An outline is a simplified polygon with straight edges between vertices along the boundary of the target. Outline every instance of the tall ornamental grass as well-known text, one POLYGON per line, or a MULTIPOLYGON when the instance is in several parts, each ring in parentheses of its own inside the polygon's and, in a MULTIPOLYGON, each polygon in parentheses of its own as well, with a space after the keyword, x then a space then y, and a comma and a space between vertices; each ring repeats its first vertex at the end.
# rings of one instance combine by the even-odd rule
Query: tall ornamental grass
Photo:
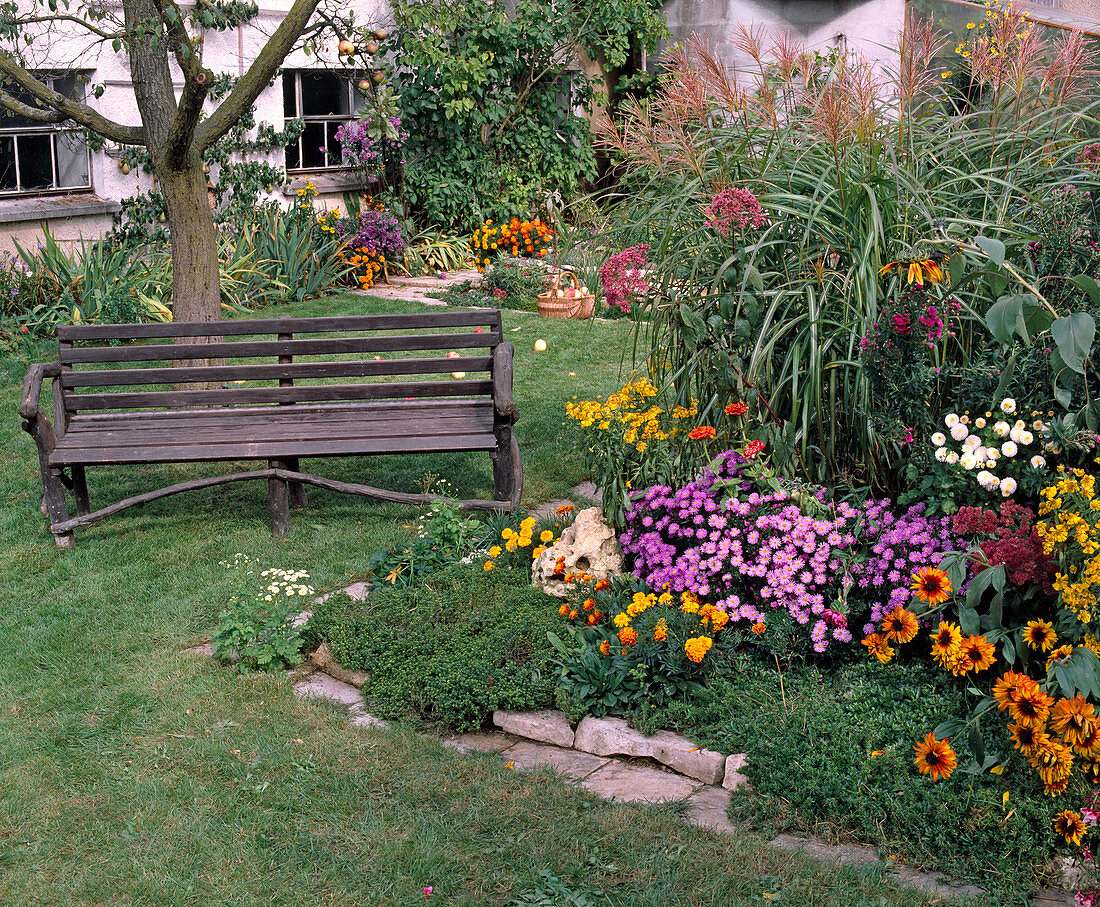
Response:
MULTIPOLYGON (((1028 235, 1022 214, 1049 197, 1050 187, 1081 176, 1080 151, 1097 135, 1096 52, 1078 32, 1040 30, 1012 9, 994 10, 977 39, 959 49, 955 77, 947 78, 937 62, 948 49, 932 22, 907 17, 894 66, 883 68, 851 55, 812 53, 788 36, 771 37, 742 26, 734 44, 754 64, 749 74, 728 72, 713 48, 697 37, 672 52, 662 90, 649 104, 634 103, 606 140, 619 154, 626 187, 616 213, 619 246, 648 243, 651 269, 648 319, 638 319, 656 379, 681 406, 697 397, 701 422, 713 424, 727 401, 755 400, 774 462, 813 481, 887 485, 902 440, 880 433, 871 422, 868 384, 859 367, 860 340, 907 277, 905 268, 880 278, 880 269, 892 261, 942 257, 950 240, 969 241, 977 236, 1017 242, 1028 235), (768 217, 761 227, 726 231, 714 213, 715 196, 727 189, 750 190, 768 217)), ((929 353, 934 365, 966 363, 973 343, 986 342, 980 318, 991 301, 962 293, 964 325, 938 339, 929 353)), ((932 393, 948 398, 955 390, 940 380, 932 393)))

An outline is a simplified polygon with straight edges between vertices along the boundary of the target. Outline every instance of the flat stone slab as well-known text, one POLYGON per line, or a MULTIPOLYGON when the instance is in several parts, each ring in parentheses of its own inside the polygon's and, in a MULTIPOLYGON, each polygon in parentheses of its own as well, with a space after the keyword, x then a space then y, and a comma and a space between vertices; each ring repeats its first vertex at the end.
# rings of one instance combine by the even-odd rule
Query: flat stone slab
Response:
POLYGON ((363 701, 358 689, 351 685, 338 680, 322 672, 316 672, 307 679, 298 683, 293 686, 294 693, 301 698, 321 698, 329 700, 346 707, 362 710, 363 701))
POLYGON ((722 787, 730 791, 745 787, 751 787, 747 778, 740 770, 748 763, 748 754, 741 753, 728 756, 725 762, 724 775, 722 782, 722 787))
POLYGON ((550 745, 521 741, 503 752, 502 757, 508 762, 512 763, 515 769, 523 771, 531 771, 541 768, 548 768, 570 780, 580 781, 608 764, 610 760, 592 756, 592 755, 550 745))
POLYGON ((1076 901, 1074 893, 1055 889, 1042 889, 1035 896, 1032 903, 1034 907, 1076 907, 1076 901))
POLYGON ((354 727, 386 729, 389 725, 389 722, 371 715, 359 709, 353 707, 350 711, 349 725, 354 727))
POLYGON ((602 500, 602 491, 596 487, 593 482, 586 480, 577 485, 572 489, 574 494, 580 497, 595 503, 600 503, 602 500))
POLYGON ((492 731, 457 735, 442 741, 444 745, 455 749, 464 754, 469 754, 475 752, 487 753, 492 752, 499 752, 515 745, 517 741, 514 737, 498 732, 492 731))
POLYGON ((699 789, 686 801, 686 820, 689 824, 710 829, 727 834, 734 834, 739 830, 729 822, 727 814, 730 797, 729 791, 719 787, 707 786, 699 789))
POLYGON ((578 749, 598 755, 622 755, 652 758, 684 775, 710 785, 721 783, 725 774, 727 758, 723 754, 699 747, 691 741, 677 734, 661 731, 649 736, 643 735, 621 718, 595 718, 588 716, 582 720, 576 731, 574 746, 578 749))
POLYGON ((527 712, 511 712, 498 710, 493 712, 493 724, 508 733, 525 738, 568 748, 574 746, 574 735, 571 725, 563 713, 553 710, 543 710, 527 712))
MULTIPOLYGON (((800 852, 816 862, 842 865, 859 866, 880 863, 881 857, 874 848, 864 846, 841 844, 834 845, 814 838, 805 839, 783 834, 771 841, 771 846, 790 852, 800 852)), ((890 861, 884 861, 889 868, 890 875, 898 882, 925 891, 938 897, 960 899, 986 897, 986 891, 974 885, 954 886, 945 883, 939 875, 924 872, 890 861)))
POLYGON ((581 782, 581 786, 604 799, 626 802, 660 803, 680 801, 689 797, 701 785, 684 777, 643 766, 611 761, 581 782))

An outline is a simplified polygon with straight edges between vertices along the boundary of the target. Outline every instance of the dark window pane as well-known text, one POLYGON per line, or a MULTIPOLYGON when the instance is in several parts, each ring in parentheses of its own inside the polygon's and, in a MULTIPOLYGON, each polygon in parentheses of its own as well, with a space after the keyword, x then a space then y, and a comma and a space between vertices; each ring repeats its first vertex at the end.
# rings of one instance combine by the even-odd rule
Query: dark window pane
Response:
POLYGON ((331 121, 327 123, 328 149, 328 159, 327 164, 331 167, 339 167, 343 165, 341 145, 336 136, 337 130, 345 124, 340 121, 331 121))
POLYGON ((292 72, 285 72, 282 78, 283 87, 284 117, 287 119, 293 119, 299 116, 297 109, 295 85, 296 79, 296 73, 292 72))
POLYGON ((83 188, 90 185, 88 164, 89 159, 87 146, 83 134, 75 132, 61 132, 54 137, 57 168, 57 188, 83 188))
POLYGON ((299 142, 296 140, 286 147, 286 159, 285 166, 288 170, 297 169, 301 167, 300 159, 299 142))
POLYGON ((20 180, 22 190, 47 189, 53 187, 53 167, 51 155, 50 137, 46 135, 20 135, 17 141, 17 153, 19 162, 20 180))
POLYGON ((301 72, 302 116, 350 115, 348 80, 329 72, 301 72))
POLYGON ((0 136, 0 190, 7 191, 17 190, 15 160, 15 141, 13 137, 7 136, 0 136))
POLYGON ((301 167, 306 168, 316 168, 325 166, 325 126, 323 122, 315 123, 311 122, 306 124, 301 140, 302 148, 302 156, 301 167))
POLYGON ((53 88, 58 92, 74 100, 83 101, 85 96, 85 83, 75 74, 55 77, 50 81, 53 88))

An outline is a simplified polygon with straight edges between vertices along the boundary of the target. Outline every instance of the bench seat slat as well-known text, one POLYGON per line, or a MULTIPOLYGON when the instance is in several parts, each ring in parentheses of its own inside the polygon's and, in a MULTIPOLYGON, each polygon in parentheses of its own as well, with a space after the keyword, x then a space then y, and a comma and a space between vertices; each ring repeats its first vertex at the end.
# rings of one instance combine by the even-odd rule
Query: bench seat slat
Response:
POLYGON ((179 361, 257 357, 299 356, 397 352, 423 350, 492 348, 495 344, 494 335, 472 333, 438 334, 221 342, 194 344, 146 344, 130 346, 60 347, 59 359, 64 364, 158 361, 179 361))
POLYGON ((396 375, 431 374, 457 371, 482 372, 491 370, 491 357, 428 358, 368 361, 228 365, 224 366, 165 368, 109 369, 63 372, 61 379, 63 388, 120 386, 145 384, 293 379, 332 377, 374 377, 396 375))
MULTIPOLYGON (((249 334, 307 333, 333 331, 438 329, 442 327, 464 327, 483 326, 499 331, 500 311, 482 310, 477 311, 300 318, 244 319, 212 323, 206 322, 171 322, 163 324, 69 325, 59 327, 58 336, 63 342, 89 340, 169 338, 203 336, 227 336, 249 334)), ((499 342, 499 336, 493 342, 499 342)))
POLYGON ((65 396, 66 410, 72 412, 94 409, 151 408, 174 408, 190 406, 328 401, 415 398, 466 395, 491 396, 492 380, 444 380, 428 382, 399 382, 372 384, 337 384, 299 385, 292 387, 274 387, 221 389, 201 391, 172 391, 69 394, 65 396))
MULTIPOLYGON (((211 425, 223 428, 229 418, 236 421, 251 419, 255 422, 295 422, 305 419, 321 419, 327 423, 350 419, 367 421, 388 419, 409 414, 409 400, 363 403, 305 403, 282 406, 205 407, 200 409, 108 412, 86 412, 73 415, 69 424, 85 431, 114 430, 120 425, 140 424, 144 428, 178 428, 181 422, 198 427, 211 425)), ((445 398, 417 401, 416 409, 426 415, 471 417, 489 406, 487 401, 474 398, 445 398)))
POLYGON ((56 449, 50 460, 50 466, 62 466, 71 464, 98 465, 136 463, 185 462, 339 456, 445 451, 469 451, 492 450, 496 444, 494 434, 445 435, 426 438, 399 436, 331 440, 322 438, 303 441, 222 443, 217 445, 199 444, 164 447, 129 447, 56 449))
POLYGON ((120 424, 108 428, 97 426, 89 430, 80 425, 70 426, 69 431, 58 443, 58 448, 101 446, 105 448, 133 446, 136 438, 145 445, 170 447, 198 443, 220 444, 224 441, 245 437, 257 441, 280 441, 288 438, 307 439, 317 436, 335 439, 364 437, 366 433, 377 434, 391 434, 398 430, 417 437, 467 433, 471 431, 491 432, 493 427, 492 412, 487 410, 474 416, 463 414, 432 416, 417 416, 414 412, 403 418, 388 417, 312 420, 300 418, 296 420, 254 422, 228 427, 224 425, 182 423, 169 427, 151 428, 141 423, 137 426, 120 424))

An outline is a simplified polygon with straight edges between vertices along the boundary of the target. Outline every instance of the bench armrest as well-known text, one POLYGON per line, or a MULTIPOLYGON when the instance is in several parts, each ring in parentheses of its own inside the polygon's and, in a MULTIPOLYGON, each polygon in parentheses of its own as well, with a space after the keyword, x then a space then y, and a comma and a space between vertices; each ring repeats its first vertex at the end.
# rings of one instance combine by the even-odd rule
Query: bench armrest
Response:
POLYGON ((24 381, 24 389, 19 411, 22 418, 29 421, 35 419, 39 413, 38 403, 44 378, 58 378, 60 374, 60 362, 51 362, 49 363, 37 363, 31 364, 24 381))
POLYGON ((512 395, 513 375, 513 343, 504 340, 493 349, 493 397, 495 410, 498 416, 513 419, 517 418, 518 412, 512 395))

